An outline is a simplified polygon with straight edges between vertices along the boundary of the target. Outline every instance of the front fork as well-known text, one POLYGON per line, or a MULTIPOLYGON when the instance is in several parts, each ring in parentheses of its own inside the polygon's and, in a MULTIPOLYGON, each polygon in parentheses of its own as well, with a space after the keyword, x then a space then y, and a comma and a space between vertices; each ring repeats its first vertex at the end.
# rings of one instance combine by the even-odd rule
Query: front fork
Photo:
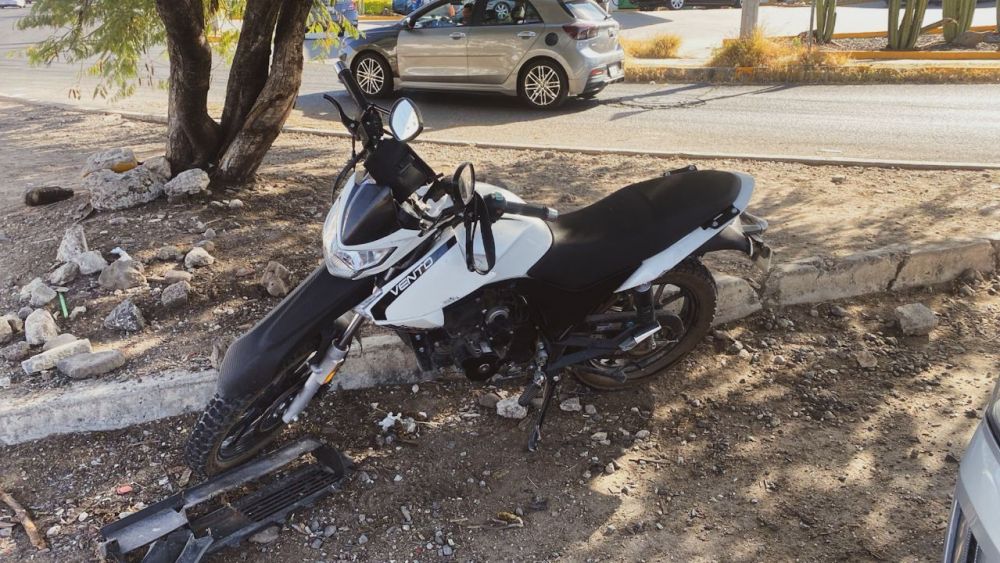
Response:
POLYGON ((344 332, 330 344, 322 357, 316 355, 308 362, 311 374, 291 404, 282 416, 282 420, 286 424, 297 421, 299 416, 322 386, 330 382, 345 361, 350 348, 350 344, 357 330, 363 323, 364 317, 356 312, 344 332))

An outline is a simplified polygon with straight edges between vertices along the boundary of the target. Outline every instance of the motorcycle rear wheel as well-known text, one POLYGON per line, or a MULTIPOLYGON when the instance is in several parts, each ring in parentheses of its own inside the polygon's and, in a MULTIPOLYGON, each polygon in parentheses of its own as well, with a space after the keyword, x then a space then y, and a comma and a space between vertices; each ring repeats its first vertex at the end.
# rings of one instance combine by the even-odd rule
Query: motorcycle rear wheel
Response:
MULTIPOLYGON (((636 386, 651 377, 658 375, 687 355, 708 333, 711 328, 717 304, 717 288, 711 274, 698 258, 689 258, 653 282, 654 302, 662 328, 660 332, 628 351, 570 368, 574 376, 584 384, 600 390, 617 390, 636 386), (627 380, 622 384, 600 373, 620 369, 624 370, 627 380), (672 328, 666 321, 673 321, 676 326, 676 319, 680 320, 682 331, 674 335, 672 328)), ((627 313, 635 310, 629 296, 620 295, 597 313, 627 313)))
POLYGON ((200 477, 211 476, 237 466, 250 459, 279 436, 285 425, 281 417, 310 375, 307 361, 316 351, 318 342, 313 339, 307 339, 294 348, 282 361, 270 384, 238 397, 227 397, 217 394, 212 398, 188 439, 185 450, 185 462, 200 477))

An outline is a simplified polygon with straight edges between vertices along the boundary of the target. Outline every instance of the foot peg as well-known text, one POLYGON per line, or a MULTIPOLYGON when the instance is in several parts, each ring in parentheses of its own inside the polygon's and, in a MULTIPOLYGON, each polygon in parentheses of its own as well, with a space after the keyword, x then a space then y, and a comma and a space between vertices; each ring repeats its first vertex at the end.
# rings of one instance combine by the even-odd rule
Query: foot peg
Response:
POLYGON ((271 525, 281 523, 293 510, 310 505, 338 488, 351 470, 352 462, 336 450, 313 438, 304 438, 269 455, 235 468, 194 487, 185 490, 101 529, 104 543, 100 546, 106 558, 115 561, 126 561, 126 554, 150 544, 143 561, 170 563, 197 563, 206 555, 238 543, 247 537, 271 525), (223 500, 214 500, 224 493, 242 489, 251 484, 258 486, 254 492, 240 498, 227 497, 223 500), (290 471, 286 467, 309 453, 316 459, 313 463, 300 464, 290 471), (267 483, 258 483, 261 478, 280 471, 282 476, 267 483), (192 521, 188 515, 199 515, 192 521))

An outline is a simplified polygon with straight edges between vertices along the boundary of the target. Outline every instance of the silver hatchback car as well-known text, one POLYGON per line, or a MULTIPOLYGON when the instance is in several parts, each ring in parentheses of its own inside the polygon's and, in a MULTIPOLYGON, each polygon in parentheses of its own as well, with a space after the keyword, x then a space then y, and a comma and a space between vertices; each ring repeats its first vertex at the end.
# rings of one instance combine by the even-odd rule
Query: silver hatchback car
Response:
POLYGON ((619 24, 592 0, 513 0, 498 11, 496 0, 437 0, 415 10, 394 25, 368 30, 362 38, 345 40, 341 57, 353 72, 364 93, 370 96, 386 96, 401 88, 459 91, 486 91, 518 96, 533 108, 557 108, 569 96, 592 98, 609 84, 623 79, 623 51, 619 43, 619 24))

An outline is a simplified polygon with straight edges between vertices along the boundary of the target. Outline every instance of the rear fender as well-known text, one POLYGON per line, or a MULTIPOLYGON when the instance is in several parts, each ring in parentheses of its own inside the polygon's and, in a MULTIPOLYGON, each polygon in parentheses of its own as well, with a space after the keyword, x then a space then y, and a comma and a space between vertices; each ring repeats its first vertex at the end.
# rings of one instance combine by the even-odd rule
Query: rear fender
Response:
POLYGON ((374 288, 374 278, 351 280, 333 277, 324 266, 320 266, 251 330, 240 337, 230 346, 220 367, 217 393, 227 398, 242 397, 269 384, 281 362, 305 338, 316 338, 318 343, 323 342, 317 337, 326 336, 327 342, 337 329, 338 319, 370 295, 374 288))

